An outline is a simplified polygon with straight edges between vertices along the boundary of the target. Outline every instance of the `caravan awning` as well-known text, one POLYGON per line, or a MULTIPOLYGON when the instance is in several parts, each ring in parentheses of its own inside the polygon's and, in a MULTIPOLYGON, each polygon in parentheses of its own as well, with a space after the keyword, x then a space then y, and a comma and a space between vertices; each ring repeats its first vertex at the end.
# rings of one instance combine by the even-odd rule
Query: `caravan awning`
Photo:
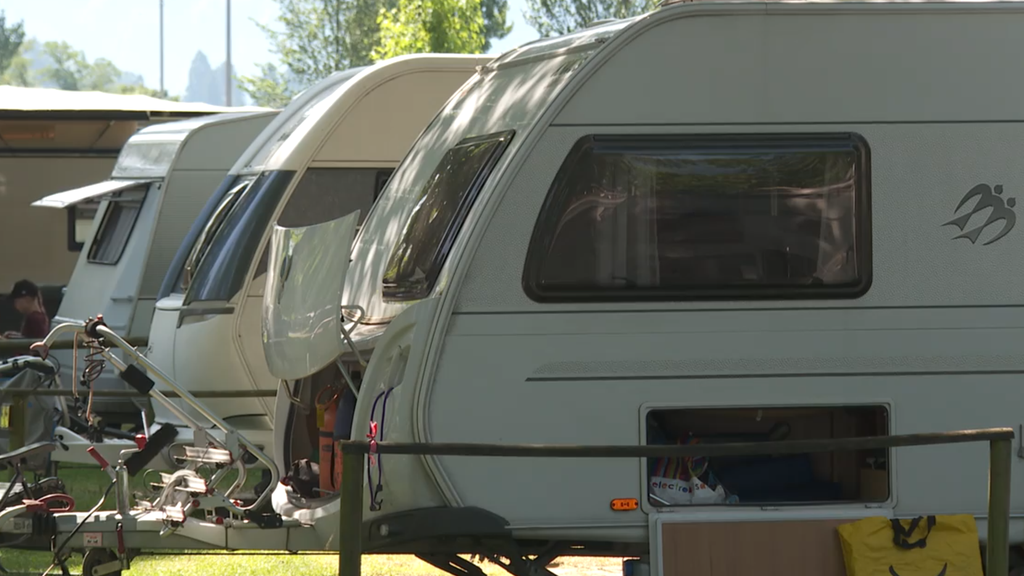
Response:
POLYGON ((31 206, 63 209, 88 200, 130 188, 159 181, 156 179, 138 179, 136 180, 108 180, 79 188, 50 195, 32 203, 31 206))

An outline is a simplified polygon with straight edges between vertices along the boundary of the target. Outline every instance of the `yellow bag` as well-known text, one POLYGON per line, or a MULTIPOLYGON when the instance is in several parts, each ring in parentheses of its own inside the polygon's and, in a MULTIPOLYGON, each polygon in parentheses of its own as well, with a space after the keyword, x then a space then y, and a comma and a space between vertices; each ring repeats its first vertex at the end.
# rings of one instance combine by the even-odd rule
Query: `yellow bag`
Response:
POLYGON ((975 521, 971 514, 918 517, 913 519, 906 526, 904 521, 882 517, 871 517, 837 527, 842 547, 847 576, 983 576, 979 537, 975 521))

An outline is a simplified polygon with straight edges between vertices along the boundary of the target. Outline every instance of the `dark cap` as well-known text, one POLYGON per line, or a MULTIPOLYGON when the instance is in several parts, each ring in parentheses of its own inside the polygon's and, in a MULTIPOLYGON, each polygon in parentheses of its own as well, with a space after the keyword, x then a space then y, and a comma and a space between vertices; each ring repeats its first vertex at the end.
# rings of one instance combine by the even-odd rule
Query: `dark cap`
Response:
POLYGON ((38 286, 29 280, 24 279, 16 282, 8 296, 8 300, 14 300, 18 298, 27 296, 36 297, 39 295, 39 290, 38 286))

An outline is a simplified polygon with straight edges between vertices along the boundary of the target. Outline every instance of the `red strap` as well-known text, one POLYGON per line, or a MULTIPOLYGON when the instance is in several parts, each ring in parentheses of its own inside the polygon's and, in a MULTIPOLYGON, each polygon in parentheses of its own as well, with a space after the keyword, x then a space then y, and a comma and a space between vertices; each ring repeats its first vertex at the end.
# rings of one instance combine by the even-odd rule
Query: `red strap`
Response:
POLYGON ((376 439, 378 428, 378 423, 375 421, 370 421, 370 433, 365 436, 370 440, 369 445, 369 462, 370 466, 374 466, 375 460, 374 455, 377 451, 377 444, 376 439))

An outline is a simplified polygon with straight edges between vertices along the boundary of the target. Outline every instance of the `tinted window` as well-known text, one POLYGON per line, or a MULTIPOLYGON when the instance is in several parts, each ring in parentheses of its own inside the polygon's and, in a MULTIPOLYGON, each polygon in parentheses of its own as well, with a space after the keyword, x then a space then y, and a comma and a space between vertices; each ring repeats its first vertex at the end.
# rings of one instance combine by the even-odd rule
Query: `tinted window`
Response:
POLYGON ((851 135, 797 137, 749 137, 585 138, 574 147, 556 178, 537 223, 524 270, 524 288, 534 300, 674 299, 739 297, 860 296, 869 285, 869 246, 868 149, 860 139, 851 135))
POLYGON ((111 197, 88 254, 88 262, 103 264, 116 264, 119 260, 129 239, 139 214, 146 195, 146 188, 134 188, 113 194, 111 197))
POLYGON ((217 204, 204 225, 195 239, 181 267, 180 282, 182 289, 186 290, 195 276, 199 266, 217 235, 233 211, 246 190, 255 180, 251 177, 246 177, 226 192, 217 204))
MULTIPOLYGON (((277 220, 277 224, 283 227, 303 227, 328 222, 360 210, 360 226, 380 191, 382 177, 385 181, 393 170, 389 168, 312 168, 305 171, 277 220)), ((268 259, 268 248, 264 247, 259 263, 253 274, 253 278, 265 273, 268 259)))
POLYGON ((284 193, 295 175, 294 171, 271 171, 262 173, 239 197, 235 205, 224 219, 224 223, 211 240, 205 255, 197 267, 195 275, 185 295, 185 304, 197 301, 225 301, 231 299, 242 288, 251 263, 284 193))
POLYGON ((389 259, 383 281, 383 296, 389 300, 412 300, 426 297, 431 291, 453 241, 465 217, 494 166, 513 136, 513 132, 509 131, 465 140, 448 150, 422 189, 420 197, 406 224, 403 232, 389 259))
MULTIPOLYGON (((253 176, 238 176, 229 174, 222 182, 207 201, 202 210, 193 223, 178 249, 166 273, 157 296, 158 300, 166 297, 172 293, 183 294, 185 290, 183 283, 184 266, 198 239, 207 229, 210 219, 218 209, 222 207, 226 196, 237 189, 238 184, 252 181, 253 176)), ((211 229, 207 234, 211 239, 214 235, 215 231, 211 229)))

